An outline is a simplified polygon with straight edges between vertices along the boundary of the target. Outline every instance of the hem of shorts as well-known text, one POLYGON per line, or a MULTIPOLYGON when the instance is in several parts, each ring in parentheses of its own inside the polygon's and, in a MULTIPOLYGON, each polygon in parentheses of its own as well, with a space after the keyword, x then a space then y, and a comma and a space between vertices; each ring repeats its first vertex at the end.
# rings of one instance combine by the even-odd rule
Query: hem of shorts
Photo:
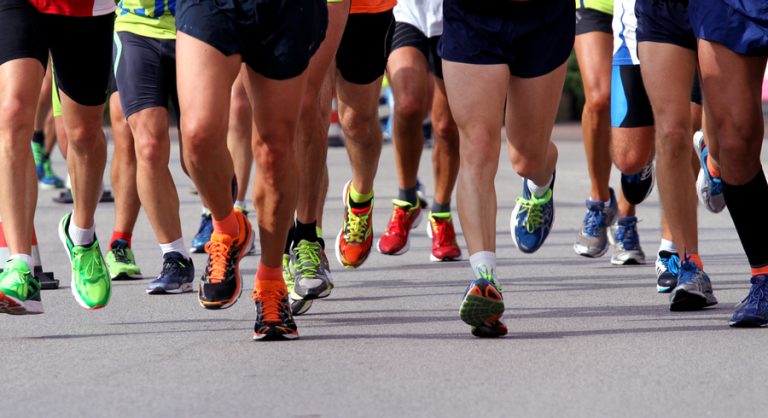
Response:
MULTIPOLYGON (((709 42, 717 43, 725 47, 731 51, 740 55, 748 56, 753 57, 765 57, 765 53, 755 52, 751 52, 740 48, 736 49, 731 45, 718 39, 706 38, 703 37, 699 38, 697 36, 697 40, 703 40, 709 42)), ((768 49, 768 44, 762 49, 768 49)))
MULTIPOLYGON (((124 115, 126 120, 132 115, 141 111, 144 110, 157 107, 166 108, 164 109, 169 110, 168 104, 160 104, 152 102, 145 102, 143 103, 135 104, 124 109, 124 115)), ((115 92, 119 92, 119 90, 115 92)))
POLYGON ((677 42, 673 40, 666 38, 645 37, 637 36, 637 43, 645 42, 649 42, 667 44, 673 45, 690 50, 696 52, 697 50, 697 46, 695 41, 693 47, 689 44, 685 44, 684 42, 677 42))
POLYGON ((220 45, 212 44, 209 39, 205 39, 204 34, 196 31, 190 31, 186 30, 182 27, 183 28, 177 28, 177 33, 181 32, 202 42, 214 48, 225 56, 229 57, 233 55, 243 55, 239 52, 234 50, 227 50, 223 49, 220 45))
POLYGON ((578 28, 575 32, 575 36, 577 36, 589 33, 593 33, 595 32, 608 34, 612 36, 613 35, 612 30, 605 30, 598 28, 591 28, 581 31, 578 30, 578 28))
POLYGON ((41 63, 42 66, 45 70, 47 67, 47 55, 46 58, 46 62, 41 61, 38 57, 32 56, 28 54, 19 53, 15 53, 2 58, 2 61, 0 61, 0 65, 3 65, 7 63, 15 60, 24 59, 32 59, 37 61, 41 63))

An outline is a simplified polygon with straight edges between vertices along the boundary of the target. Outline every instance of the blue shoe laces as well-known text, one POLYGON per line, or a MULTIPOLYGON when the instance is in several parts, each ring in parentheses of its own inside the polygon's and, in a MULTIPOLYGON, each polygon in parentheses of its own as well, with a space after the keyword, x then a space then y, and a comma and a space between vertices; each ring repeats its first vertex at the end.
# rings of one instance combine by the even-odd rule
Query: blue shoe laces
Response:
POLYGON ((605 219, 605 213, 601 210, 592 209, 588 209, 583 222, 585 234, 591 237, 595 237, 599 234, 599 229, 604 225, 605 219))
POLYGON ((639 239, 636 228, 637 220, 631 220, 623 224, 619 224, 616 235, 616 240, 622 243, 624 250, 636 250, 639 246, 639 239))

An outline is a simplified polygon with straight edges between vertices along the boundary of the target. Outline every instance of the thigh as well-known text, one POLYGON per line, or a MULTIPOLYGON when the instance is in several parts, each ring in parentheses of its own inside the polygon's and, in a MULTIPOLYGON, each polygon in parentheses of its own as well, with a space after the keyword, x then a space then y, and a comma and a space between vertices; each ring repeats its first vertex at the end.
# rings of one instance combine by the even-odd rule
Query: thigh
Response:
POLYGON ((0 5, 0 65, 12 60, 26 58, 31 58, 40 62, 44 70, 47 65, 48 59, 48 39, 47 26, 43 24, 41 15, 27 0, 4 0, 0 5))
POLYGON ((565 78, 566 64, 563 64, 558 68, 545 75, 533 78, 527 78, 511 77, 507 97, 506 122, 507 141, 514 148, 518 149, 542 146, 544 151, 549 142, 554 124, 565 78))
POLYGON ((336 77, 336 90, 339 116, 343 125, 348 124, 350 120, 375 122, 378 123, 378 115, 379 99, 381 91, 381 82, 383 76, 380 76, 369 84, 360 84, 348 81, 342 77, 336 77))
POLYGON ((384 74, 391 47, 394 27, 394 18, 391 10, 386 12, 376 13, 359 13, 350 15, 336 57, 337 68, 342 78, 348 82, 363 85, 370 84, 384 74))
MULTIPOLYGON (((430 79, 428 69, 428 64, 426 56, 422 50, 416 45, 411 44, 409 45, 402 45, 394 50, 389 58, 387 69, 388 77, 392 86, 396 107, 399 101, 412 104, 417 103, 421 105, 424 112, 427 111, 429 100, 428 96, 430 79)), ((427 43, 426 37, 423 37, 423 44, 427 43)))
POLYGON ((176 91, 175 66, 175 57, 164 56, 170 52, 166 50, 164 43, 173 41, 149 38, 128 32, 116 32, 115 36, 116 48, 115 70, 117 84, 124 113, 128 117, 142 110, 154 107, 162 107, 167 109, 170 96, 176 91))
MULTIPOLYGON (((255 134, 255 138, 273 149, 278 147, 288 151, 293 150, 293 142, 297 132, 298 121, 303 95, 306 89, 307 75, 306 71, 299 76, 285 80, 274 80, 249 69, 246 84, 246 90, 252 103, 255 134)), ((253 142, 254 149, 260 144, 253 142)))
POLYGON ((510 76, 508 67, 504 65, 479 65, 459 63, 445 60, 444 65, 445 86, 451 110, 462 136, 462 143, 470 147, 477 130, 500 141, 500 133, 504 115, 504 108, 510 76))
POLYGON ((574 47, 585 91, 589 100, 589 96, 610 97, 613 38, 611 34, 597 31, 593 31, 580 35, 576 36, 574 47))
POLYGON ((665 43, 640 41, 638 48, 642 60, 641 71, 644 84, 653 109, 654 118, 658 128, 669 123, 687 129, 690 124, 690 96, 696 64, 696 55, 694 51, 671 43, 665 43))

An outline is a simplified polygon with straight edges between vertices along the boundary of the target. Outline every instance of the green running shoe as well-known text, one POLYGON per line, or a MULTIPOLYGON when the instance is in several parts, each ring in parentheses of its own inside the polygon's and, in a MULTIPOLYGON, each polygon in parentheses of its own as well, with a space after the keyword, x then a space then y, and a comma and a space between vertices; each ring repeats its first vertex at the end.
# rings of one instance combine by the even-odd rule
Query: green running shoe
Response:
POLYGON ((306 300, 295 294, 294 289, 295 282, 293 274, 291 270, 291 256, 287 254, 283 254, 282 265, 282 274, 288 290, 291 309, 293 315, 301 315, 309 310, 314 300, 306 300))
POLYGON ((15 315, 39 314, 43 313, 43 308, 40 296, 41 285, 37 278, 33 276, 29 268, 25 262, 20 260, 13 259, 6 262, 0 275, 0 313, 4 313, 15 315))
POLYGON ((140 269, 136 264, 135 258, 134 254, 126 241, 121 239, 113 241, 110 251, 106 254, 106 263, 112 280, 140 280, 144 278, 140 269))
MULTIPOLYGON (((31 145, 33 156, 35 166, 38 167, 42 164, 45 154, 45 149, 43 144, 36 143, 32 140, 31 145)), ((38 177, 40 174, 38 171, 38 177)))
POLYGON ((70 258, 72 267, 71 290, 76 300, 83 308, 91 310, 98 309, 105 307, 109 301, 111 294, 111 282, 107 267, 102 256, 97 238, 90 246, 75 246, 68 235, 68 229, 72 214, 68 212, 61 220, 59 224, 59 236, 70 258))
POLYGON ((40 188, 46 190, 57 189, 61 189, 65 187, 65 181, 56 175, 52 168, 50 157, 44 156, 42 162, 35 168, 38 174, 39 184, 40 188))

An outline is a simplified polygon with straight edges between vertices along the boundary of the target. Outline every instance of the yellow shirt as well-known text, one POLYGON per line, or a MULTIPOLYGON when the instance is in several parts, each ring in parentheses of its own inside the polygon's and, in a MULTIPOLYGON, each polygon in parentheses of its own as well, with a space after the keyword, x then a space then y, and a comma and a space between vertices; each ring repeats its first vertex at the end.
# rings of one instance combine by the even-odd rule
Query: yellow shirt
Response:
POLYGON ((613 14, 613 0, 575 0, 576 8, 585 8, 592 9, 611 15, 613 14))

